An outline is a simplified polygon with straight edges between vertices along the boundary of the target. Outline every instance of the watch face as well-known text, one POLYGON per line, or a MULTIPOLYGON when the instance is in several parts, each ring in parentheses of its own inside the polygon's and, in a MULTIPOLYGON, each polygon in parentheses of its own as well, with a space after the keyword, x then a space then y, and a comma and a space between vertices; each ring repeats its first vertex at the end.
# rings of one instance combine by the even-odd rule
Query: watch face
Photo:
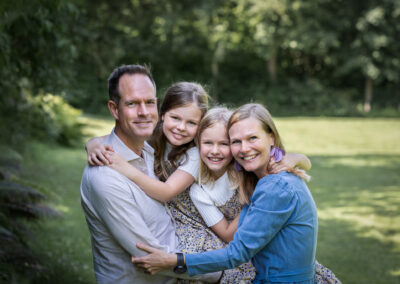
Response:
POLYGON ((185 273, 187 269, 186 266, 177 266, 174 268, 174 272, 178 274, 180 274, 185 273))

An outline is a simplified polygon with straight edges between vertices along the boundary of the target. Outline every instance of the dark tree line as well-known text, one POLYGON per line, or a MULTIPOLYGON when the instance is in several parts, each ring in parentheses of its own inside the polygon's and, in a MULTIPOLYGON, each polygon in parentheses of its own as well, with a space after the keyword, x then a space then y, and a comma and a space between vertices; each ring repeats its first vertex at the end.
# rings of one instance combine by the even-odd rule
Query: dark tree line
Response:
POLYGON ((397 0, 368 1, 321 0, 294 1, 284 0, 177 1, 155 0, 114 1, 108 0, 55 0, 3 1, 0 5, 0 70, 2 78, 0 85, 1 130, 14 125, 11 135, 17 138, 27 131, 31 137, 36 130, 27 124, 18 124, 18 120, 37 117, 38 111, 31 111, 33 97, 50 93, 59 96, 75 107, 97 113, 105 110, 107 76, 116 65, 134 63, 151 64, 160 92, 171 83, 180 80, 194 80, 207 85, 211 95, 220 102, 235 105, 253 100, 266 104, 275 114, 316 115, 353 115, 372 110, 389 108, 398 113, 400 97, 400 4, 397 0))

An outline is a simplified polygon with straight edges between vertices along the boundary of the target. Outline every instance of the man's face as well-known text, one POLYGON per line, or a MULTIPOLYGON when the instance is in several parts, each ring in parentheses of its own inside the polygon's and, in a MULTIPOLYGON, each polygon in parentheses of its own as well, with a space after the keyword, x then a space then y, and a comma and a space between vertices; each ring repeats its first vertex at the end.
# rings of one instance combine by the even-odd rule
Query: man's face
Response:
POLYGON ((158 120, 157 101, 154 87, 150 79, 146 76, 142 74, 124 74, 119 81, 119 91, 121 95, 120 101, 118 106, 113 102, 109 100, 109 107, 116 121, 116 134, 129 146, 139 145, 152 135, 153 131, 158 120))

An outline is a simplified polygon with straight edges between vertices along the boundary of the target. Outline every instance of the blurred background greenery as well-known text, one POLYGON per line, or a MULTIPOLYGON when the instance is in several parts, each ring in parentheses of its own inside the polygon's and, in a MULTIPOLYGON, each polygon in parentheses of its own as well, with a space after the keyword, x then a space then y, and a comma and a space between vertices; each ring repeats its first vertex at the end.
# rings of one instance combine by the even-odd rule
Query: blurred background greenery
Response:
POLYGON ((304 152, 312 158, 314 179, 310 186, 319 205, 320 219, 319 259, 349 283, 400 283, 399 259, 400 247, 399 195, 400 71, 400 2, 396 0, 311 0, 299 1, 277 0, 200 0, 196 1, 148 0, 115 1, 111 0, 15 0, 0 2, 0 208, 0 280, 9 283, 54 282, 61 273, 67 275, 63 283, 93 282, 88 234, 79 205, 79 180, 85 161, 82 139, 92 135, 106 134, 112 122, 103 119, 107 114, 107 77, 116 66, 135 63, 151 65, 160 97, 168 86, 177 81, 196 81, 204 84, 215 101, 234 107, 252 101, 264 104, 276 116, 291 151, 304 152), (56 219, 43 222, 30 222, 49 215, 56 219))

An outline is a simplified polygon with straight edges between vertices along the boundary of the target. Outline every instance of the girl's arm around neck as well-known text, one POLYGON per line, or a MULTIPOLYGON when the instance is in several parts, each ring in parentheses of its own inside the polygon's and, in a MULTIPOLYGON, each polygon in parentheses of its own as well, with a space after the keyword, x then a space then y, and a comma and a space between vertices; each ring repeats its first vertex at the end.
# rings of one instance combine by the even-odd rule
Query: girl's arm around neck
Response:
POLYGON ((293 155, 297 155, 297 161, 296 166, 306 171, 308 171, 310 170, 312 166, 311 162, 307 156, 303 154, 297 154, 293 153, 293 155))
POLYGON ((237 215, 233 221, 229 223, 226 219, 227 218, 224 218, 216 224, 212 226, 211 227, 211 228, 221 239, 227 243, 228 243, 233 240, 233 236, 237 229, 239 217, 241 215, 237 215))
POLYGON ((130 164, 117 153, 113 153, 112 158, 112 164, 109 166, 124 175, 135 183, 139 187, 149 196, 157 200, 162 202, 166 202, 170 200, 182 192, 191 185, 194 181, 194 177, 188 173, 182 170, 177 170, 168 178, 166 182, 163 182, 153 178, 145 174, 130 164))
POLYGON ((289 171, 289 172, 297 168, 307 171, 311 169, 311 162, 306 155, 302 154, 294 153, 287 153, 282 159, 281 161, 277 162, 272 158, 271 158, 269 163, 268 166, 268 170, 270 174, 275 174, 282 171, 289 171))
POLYGON ((85 150, 87 151, 88 159, 89 164, 93 166, 101 166, 108 165, 110 162, 110 152, 114 152, 112 146, 103 144, 104 140, 108 137, 108 135, 104 135, 106 136, 95 137, 89 140, 85 145, 85 150))

